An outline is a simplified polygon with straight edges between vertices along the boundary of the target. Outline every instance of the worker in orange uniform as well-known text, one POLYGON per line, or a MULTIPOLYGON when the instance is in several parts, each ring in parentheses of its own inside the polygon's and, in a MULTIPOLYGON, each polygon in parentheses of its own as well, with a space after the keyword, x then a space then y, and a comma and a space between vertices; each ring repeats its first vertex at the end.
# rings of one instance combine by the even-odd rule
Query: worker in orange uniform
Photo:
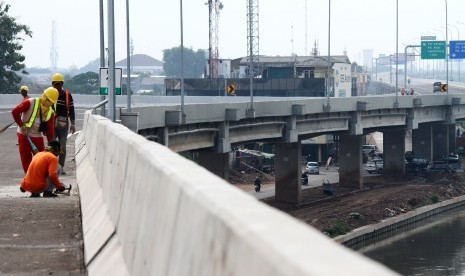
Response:
POLYGON ((28 94, 29 90, 28 86, 22 85, 24 86, 21 86, 19 91, 23 98, 24 99, 29 99, 29 98, 28 94))
POLYGON ((54 113, 53 104, 56 104, 58 97, 58 92, 54 87, 50 87, 44 90, 41 96, 24 100, 15 107, 13 108, 12 113, 14 120, 18 126, 17 131, 18 144, 20 157, 24 173, 26 173, 33 156, 33 146, 35 146, 39 152, 45 149, 43 133, 47 136, 47 141, 50 141, 54 139, 54 113))
MULTIPOLYGON (((61 142, 62 148, 63 153, 59 155, 59 164, 64 168, 65 161, 66 155, 66 146, 67 142, 68 132, 75 133, 75 114, 73 98, 71 94, 68 90, 63 89, 64 81, 64 76, 59 73, 55 73, 52 77, 52 86, 58 90, 59 94, 56 107, 56 111, 55 128, 54 132, 55 134, 55 138, 61 142)), ((62 173, 65 174, 64 170, 62 173)))
POLYGON ((61 145, 59 141, 53 140, 49 142, 49 143, 45 151, 39 152, 33 157, 28 169, 25 177, 22 179, 20 188, 21 192, 31 192, 31 197, 40 197, 40 193, 43 193, 43 197, 56 197, 57 195, 52 191, 55 187, 57 192, 63 192, 65 189, 64 184, 60 182, 58 176, 61 171, 61 167, 59 166, 57 157, 61 152, 61 145))

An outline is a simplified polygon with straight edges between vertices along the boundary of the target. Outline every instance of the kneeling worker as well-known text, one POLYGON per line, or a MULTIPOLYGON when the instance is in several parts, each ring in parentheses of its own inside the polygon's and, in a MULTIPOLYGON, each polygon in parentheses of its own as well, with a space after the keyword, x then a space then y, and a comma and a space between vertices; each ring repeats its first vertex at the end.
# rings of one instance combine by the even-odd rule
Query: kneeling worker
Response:
POLYGON ((62 152, 60 142, 52 139, 49 143, 45 150, 45 151, 37 153, 32 159, 27 171, 26 176, 22 179, 20 189, 23 192, 27 191, 31 193, 31 197, 40 197, 40 193, 43 193, 43 197, 56 197, 57 195, 53 191, 54 186, 57 192, 63 192, 65 189, 64 184, 59 181, 58 176, 61 172, 61 166, 59 166, 57 156, 62 152))

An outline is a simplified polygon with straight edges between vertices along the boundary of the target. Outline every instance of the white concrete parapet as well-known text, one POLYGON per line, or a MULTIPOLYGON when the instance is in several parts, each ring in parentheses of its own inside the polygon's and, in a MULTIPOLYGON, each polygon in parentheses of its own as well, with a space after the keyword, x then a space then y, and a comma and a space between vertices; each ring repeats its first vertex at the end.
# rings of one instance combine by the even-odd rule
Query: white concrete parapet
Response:
POLYGON ((338 244, 312 228, 293 218, 262 203, 199 166, 159 144, 149 141, 126 128, 88 111, 85 115, 83 129, 76 141, 77 180, 80 190, 85 249, 85 261, 90 275, 213 275, 398 275, 386 268, 338 244))

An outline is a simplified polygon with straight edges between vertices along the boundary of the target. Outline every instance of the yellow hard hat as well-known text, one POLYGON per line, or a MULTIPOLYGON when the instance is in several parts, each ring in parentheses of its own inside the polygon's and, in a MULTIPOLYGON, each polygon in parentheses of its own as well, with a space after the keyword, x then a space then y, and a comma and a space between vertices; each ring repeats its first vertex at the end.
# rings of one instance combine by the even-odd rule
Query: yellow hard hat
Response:
POLYGON ((54 75, 53 73, 52 79, 52 83, 55 82, 64 82, 64 76, 60 73, 55 73, 54 75))
POLYGON ((48 87, 50 88, 45 89, 43 93, 43 97, 44 96, 48 99, 54 104, 56 103, 58 98, 59 94, 58 90, 53 87, 48 87))
POLYGON ((20 87, 20 91, 24 90, 29 91, 29 90, 28 86, 23 85, 23 86, 20 87))

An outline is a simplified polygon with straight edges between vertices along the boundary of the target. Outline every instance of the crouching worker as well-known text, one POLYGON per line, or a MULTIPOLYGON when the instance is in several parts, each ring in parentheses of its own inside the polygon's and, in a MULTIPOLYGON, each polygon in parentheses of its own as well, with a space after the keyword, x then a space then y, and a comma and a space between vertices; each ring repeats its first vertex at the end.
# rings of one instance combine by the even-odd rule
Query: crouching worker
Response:
POLYGON ((58 176, 61 172, 62 168, 59 165, 57 156, 62 152, 60 142, 55 140, 51 140, 44 151, 38 153, 33 157, 28 169, 25 177, 22 179, 20 188, 21 192, 27 191, 31 193, 31 197, 40 197, 40 193, 43 193, 43 197, 57 197, 56 193, 52 193, 55 187, 57 192, 63 192, 65 188, 64 184, 59 181, 58 176))

